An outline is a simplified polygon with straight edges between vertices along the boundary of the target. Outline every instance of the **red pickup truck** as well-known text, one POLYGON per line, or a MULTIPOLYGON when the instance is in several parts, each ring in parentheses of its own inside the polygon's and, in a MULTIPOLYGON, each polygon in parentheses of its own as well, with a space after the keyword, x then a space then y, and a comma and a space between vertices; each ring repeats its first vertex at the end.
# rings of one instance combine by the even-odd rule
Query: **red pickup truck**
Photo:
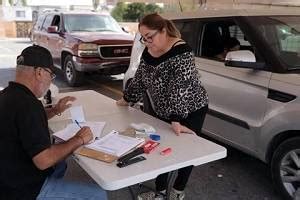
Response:
POLYGON ((79 86, 82 82, 85 73, 89 72, 92 73, 99 73, 112 75, 126 72, 129 64, 133 41, 133 36, 125 32, 113 18, 108 14, 102 14, 94 12, 76 12, 46 11, 39 16, 31 32, 31 39, 34 44, 44 47, 51 52, 55 66, 63 70, 67 83, 71 86, 79 86))

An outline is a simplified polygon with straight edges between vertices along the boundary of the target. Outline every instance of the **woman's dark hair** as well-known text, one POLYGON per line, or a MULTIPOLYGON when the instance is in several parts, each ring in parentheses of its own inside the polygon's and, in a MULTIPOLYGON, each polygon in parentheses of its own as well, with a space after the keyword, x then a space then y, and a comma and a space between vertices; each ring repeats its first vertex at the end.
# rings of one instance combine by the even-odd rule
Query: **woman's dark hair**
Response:
POLYGON ((149 28, 150 29, 162 31, 164 27, 165 28, 168 36, 173 37, 181 38, 181 35, 178 29, 177 29, 172 21, 165 19, 158 14, 157 13, 153 13, 145 16, 140 20, 138 27, 139 29, 141 26, 145 26, 149 28))

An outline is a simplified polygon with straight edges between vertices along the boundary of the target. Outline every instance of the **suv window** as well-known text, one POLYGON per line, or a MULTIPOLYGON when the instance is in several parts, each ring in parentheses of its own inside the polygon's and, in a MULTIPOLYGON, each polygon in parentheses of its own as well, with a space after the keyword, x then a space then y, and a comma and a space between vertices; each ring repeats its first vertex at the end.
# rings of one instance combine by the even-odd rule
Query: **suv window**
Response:
POLYGON ((42 16, 39 16, 37 21, 34 26, 35 31, 36 30, 40 30, 45 19, 45 15, 40 15, 42 16))
POLYGON ((65 24, 65 28, 67 32, 81 31, 94 32, 105 31, 122 32, 122 30, 117 23, 111 16, 101 15, 83 15, 85 14, 79 15, 75 15, 69 14, 71 15, 65 15, 65 20, 64 18, 65 24))
POLYGON ((47 31, 47 29, 50 25, 51 26, 52 21, 53 17, 53 15, 47 15, 42 27, 42 31, 47 31))
POLYGON ((60 16, 59 15, 55 15, 53 18, 51 25, 52 26, 57 26, 59 30, 60 28, 60 16))

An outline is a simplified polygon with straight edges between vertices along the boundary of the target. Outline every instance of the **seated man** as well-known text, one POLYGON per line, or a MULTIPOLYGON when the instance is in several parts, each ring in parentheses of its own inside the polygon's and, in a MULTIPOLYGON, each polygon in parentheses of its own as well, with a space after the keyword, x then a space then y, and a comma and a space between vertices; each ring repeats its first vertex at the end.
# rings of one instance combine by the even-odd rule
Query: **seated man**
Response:
POLYGON ((90 199, 107 200, 106 192, 97 185, 80 184, 75 182, 67 182, 62 179, 66 168, 63 160, 75 150, 82 145, 88 143, 92 138, 92 134, 90 128, 84 127, 76 133, 77 134, 65 143, 51 145, 47 119, 59 114, 71 106, 70 101, 74 101, 75 97, 67 97, 63 98, 52 108, 45 110, 42 103, 37 99, 43 96, 48 89, 52 80, 56 76, 53 72, 53 63, 51 55, 47 49, 37 46, 30 46, 23 50, 21 54, 17 59, 16 74, 15 82, 10 82, 8 87, 0 92, 0 152, 2 152, 0 170, 0 199, 10 199, 8 200, 21 199, 90 199))
POLYGON ((216 51, 217 52, 215 56, 218 59, 222 61, 224 61, 228 52, 232 51, 236 51, 240 49, 240 44, 239 40, 238 40, 234 37, 229 37, 224 40, 224 45, 223 47, 219 47, 216 51))

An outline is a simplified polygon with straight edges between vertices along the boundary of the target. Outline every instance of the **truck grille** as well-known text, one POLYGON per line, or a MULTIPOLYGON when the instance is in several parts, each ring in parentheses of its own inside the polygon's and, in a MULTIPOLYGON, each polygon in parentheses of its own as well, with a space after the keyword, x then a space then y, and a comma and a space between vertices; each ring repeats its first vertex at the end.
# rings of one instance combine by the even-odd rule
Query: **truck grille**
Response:
POLYGON ((110 46, 99 46, 99 53, 101 58, 106 59, 126 58, 130 58, 132 47, 132 45, 118 45, 114 46, 108 45, 110 46))

